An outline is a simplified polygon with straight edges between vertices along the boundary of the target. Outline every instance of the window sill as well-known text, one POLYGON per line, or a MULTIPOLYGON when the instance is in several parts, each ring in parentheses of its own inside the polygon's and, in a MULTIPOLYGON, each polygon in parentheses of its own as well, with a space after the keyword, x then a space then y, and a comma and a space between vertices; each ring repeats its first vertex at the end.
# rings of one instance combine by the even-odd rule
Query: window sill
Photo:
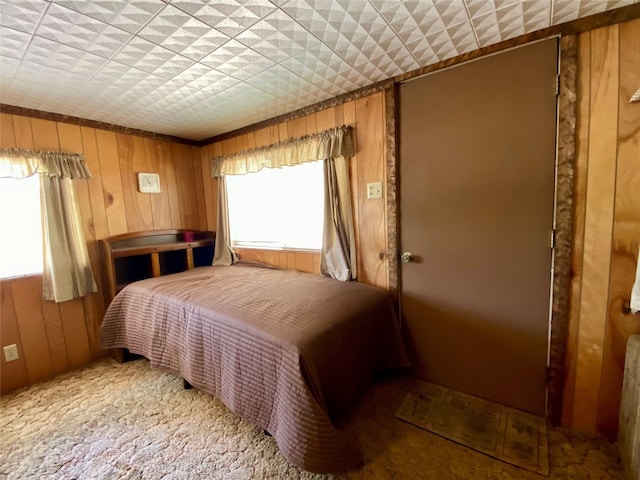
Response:
POLYGON ((32 273, 20 275, 10 276, 4 277, 0 277, 0 282, 6 282, 24 279, 35 277, 42 277, 42 272, 38 273, 32 273))
POLYGON ((270 251, 299 253, 316 254, 320 254, 322 250, 318 249, 307 249, 287 247, 260 246, 260 245, 233 245, 233 249, 238 251, 247 250, 259 250, 270 251))

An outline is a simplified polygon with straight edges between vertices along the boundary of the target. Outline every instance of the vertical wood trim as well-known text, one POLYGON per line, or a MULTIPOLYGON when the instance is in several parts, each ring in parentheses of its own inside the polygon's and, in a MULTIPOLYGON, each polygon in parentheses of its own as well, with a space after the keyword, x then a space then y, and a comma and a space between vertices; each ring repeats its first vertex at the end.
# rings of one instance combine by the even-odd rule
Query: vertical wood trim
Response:
POLYGON ((573 423, 573 409, 575 398, 575 388, 578 348, 578 336, 580 321, 580 303, 583 271, 584 235, 586 204, 587 177, 589 154, 590 80, 590 33, 579 34, 577 41, 577 58, 578 68, 577 84, 576 157, 574 177, 574 197, 572 228, 573 233, 571 263, 570 304, 565 361, 565 372, 563 398, 562 425, 571 428, 573 423))
POLYGON ((397 196, 399 192, 397 178, 398 171, 397 166, 397 159, 396 128, 397 122, 396 115, 397 107, 396 103, 397 89, 393 87, 384 90, 386 166, 385 172, 386 204, 385 220, 387 236, 386 240, 385 257, 388 273, 388 289, 395 301, 399 302, 399 267, 398 263, 399 251, 399 230, 398 211, 399 205, 397 196))
POLYGON ((574 427, 586 432, 594 433, 596 425, 599 386, 601 381, 604 343, 608 303, 608 291, 611 256, 617 146, 618 73, 619 46, 617 26, 591 31, 591 118, 589 142, 589 167, 587 182, 583 276, 580 310, 581 314, 578 338, 578 360, 576 376, 574 427))
POLYGON ((548 385, 547 414, 552 424, 557 425, 561 424, 569 311, 571 269, 572 231, 576 129, 576 85, 577 63, 577 37, 572 35, 560 39, 559 52, 560 74, 560 91, 558 101, 558 129, 555 202, 555 247, 553 251, 553 266, 552 305, 549 348, 549 367, 550 377, 548 385))
POLYGON ((186 253, 187 267, 189 269, 193 269, 194 267, 194 262, 193 251, 190 247, 186 249, 186 253))
POLYGON ((158 252, 153 252, 152 254, 151 252, 152 272, 152 276, 154 277, 158 277, 162 275, 161 270, 158 252))

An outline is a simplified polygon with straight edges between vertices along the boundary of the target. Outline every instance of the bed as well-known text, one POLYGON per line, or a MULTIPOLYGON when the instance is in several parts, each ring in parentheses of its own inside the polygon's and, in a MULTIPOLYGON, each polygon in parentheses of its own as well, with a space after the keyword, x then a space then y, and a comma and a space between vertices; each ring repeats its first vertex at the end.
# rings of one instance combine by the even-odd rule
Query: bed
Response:
POLYGON ((377 372, 408 366, 392 303, 386 291, 355 282, 339 282, 325 277, 248 262, 233 265, 198 267, 184 272, 138 281, 125 287, 110 304, 101 327, 101 341, 105 348, 124 348, 149 359, 151 366, 179 375, 192 385, 216 396, 230 409, 273 435, 283 456, 292 464, 308 471, 323 473, 343 471, 358 465, 362 459, 358 449, 336 425, 349 413, 359 393, 369 386, 377 372))

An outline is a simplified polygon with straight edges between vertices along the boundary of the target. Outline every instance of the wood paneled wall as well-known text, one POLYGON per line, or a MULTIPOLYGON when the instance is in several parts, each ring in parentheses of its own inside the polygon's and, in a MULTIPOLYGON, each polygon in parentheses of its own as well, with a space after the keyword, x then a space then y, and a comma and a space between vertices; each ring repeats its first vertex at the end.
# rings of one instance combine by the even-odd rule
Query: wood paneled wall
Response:
POLYGON ((579 34, 578 40, 578 103, 574 230, 570 318, 563 414, 563 424, 568 427, 614 439, 617 433, 620 398, 627 339, 631 334, 640 333, 640 317, 625 313, 624 306, 629 300, 634 278, 640 240, 640 103, 629 104, 628 100, 640 85, 640 19, 579 34))
MULTIPOLYGON (((640 319, 623 312, 623 303, 629 299, 640 240, 640 104, 628 104, 628 99, 638 86, 637 73, 640 69, 640 19, 579 34, 578 83, 578 123, 573 260, 569 334, 563 408, 563 425, 590 433, 615 437, 627 337, 640 331, 640 319)), ((387 244, 386 199, 366 200, 366 183, 382 180, 386 198, 385 93, 381 92, 299 118, 199 148, 92 128, 5 114, 0 114, 0 146, 83 152, 95 177, 78 185, 85 232, 97 282, 101 284, 95 240, 120 233, 148 229, 171 228, 216 229, 217 182, 210 177, 209 159, 222 154, 259 146, 345 124, 354 125, 358 155, 350 161, 358 254, 359 281, 389 288, 388 254, 394 254, 387 244), (140 170, 160 173, 162 194, 138 194, 135 174, 140 170)), ((2 345, 17 343, 21 360, 8 363, 0 361, 1 391, 9 391, 87 364, 102 355, 96 332, 104 310, 100 294, 58 304, 42 301, 40 276, 0 282, 1 292, 0 317, 2 345)), ((315 272, 319 269, 319 258, 305 253, 242 250, 243 257, 315 272)))
POLYGON ((90 180, 76 182, 85 233, 92 265, 100 292, 71 301, 58 303, 42 300, 41 275, 1 281, 0 336, 2 345, 16 343, 20 359, 9 363, 0 360, 1 391, 5 392, 50 378, 61 373, 84 366, 103 355, 98 338, 98 327, 104 312, 97 240, 118 234, 143 230, 173 228, 215 229, 215 208, 205 203, 206 193, 202 169, 208 170, 208 162, 203 166, 199 148, 121 133, 40 119, 14 115, 0 114, 0 146, 83 153, 93 175, 90 180), (159 172, 162 192, 158 194, 144 194, 137 191, 137 172, 159 172))
MULTIPOLYGON (((104 354, 99 344, 98 329, 105 307, 102 301, 102 282, 97 240, 122 233, 146 230, 172 228, 216 230, 217 181, 210 176, 210 159, 221 154, 264 145, 346 124, 354 126, 358 154, 350 162, 357 243, 359 248, 358 269, 360 281, 384 288, 388 287, 388 267, 379 254, 388 250, 386 243, 385 199, 366 200, 366 182, 385 181, 385 148, 384 96, 382 92, 309 115, 200 148, 138 136, 24 116, 0 114, 0 146, 83 153, 93 175, 89 181, 76 183, 90 256, 99 291, 84 298, 58 304, 42 300, 41 276, 1 280, 0 335, 2 345, 16 343, 21 359, 8 363, 0 359, 1 392, 7 392, 86 365, 104 354), (144 194, 137 191, 137 172, 159 172, 162 192, 158 194, 144 194)), ((319 274, 319 255, 315 253, 245 250, 241 256, 319 274)))
MULTIPOLYGON (((383 288, 389 288, 388 253, 395 254, 389 251, 387 236, 386 209, 386 187, 381 199, 366 199, 366 183, 381 181, 386 186, 385 102, 384 91, 371 95, 292 120, 244 134, 203 147, 201 152, 203 163, 217 156, 271 144, 291 138, 312 134, 345 124, 353 126, 356 144, 356 155, 349 160, 357 252, 357 269, 359 281, 383 288)), ((319 255, 306 253, 245 249, 240 249, 240 257, 271 263, 279 266, 319 273, 319 255)), ((205 181, 205 196, 208 204, 214 204, 217 193, 216 180, 205 181)))

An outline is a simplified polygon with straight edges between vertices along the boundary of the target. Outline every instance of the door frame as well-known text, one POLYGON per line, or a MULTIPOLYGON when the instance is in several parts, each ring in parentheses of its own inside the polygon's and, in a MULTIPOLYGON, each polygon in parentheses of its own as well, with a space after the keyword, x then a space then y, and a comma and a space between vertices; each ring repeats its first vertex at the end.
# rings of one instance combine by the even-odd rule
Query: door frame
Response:
MULTIPOLYGON (((546 408, 548 418, 553 425, 560 425, 561 421, 565 375, 566 344, 568 335, 572 239, 576 127, 576 95, 577 35, 566 35, 559 38, 559 91, 557 105, 557 125, 554 217, 555 233, 552 266, 551 309, 548 354, 548 378, 546 408)), ((397 142, 398 130, 397 100, 399 83, 395 82, 391 87, 385 89, 386 164, 386 183, 387 187, 386 206, 387 230, 389 250, 387 255, 390 292, 399 308, 401 283, 399 256, 400 239, 399 206, 398 199, 400 183, 398 164, 399 146, 397 142)), ((441 62, 439 68, 430 69, 430 73, 452 66, 451 62, 441 62)), ((540 40, 557 37, 553 35, 540 40)))

